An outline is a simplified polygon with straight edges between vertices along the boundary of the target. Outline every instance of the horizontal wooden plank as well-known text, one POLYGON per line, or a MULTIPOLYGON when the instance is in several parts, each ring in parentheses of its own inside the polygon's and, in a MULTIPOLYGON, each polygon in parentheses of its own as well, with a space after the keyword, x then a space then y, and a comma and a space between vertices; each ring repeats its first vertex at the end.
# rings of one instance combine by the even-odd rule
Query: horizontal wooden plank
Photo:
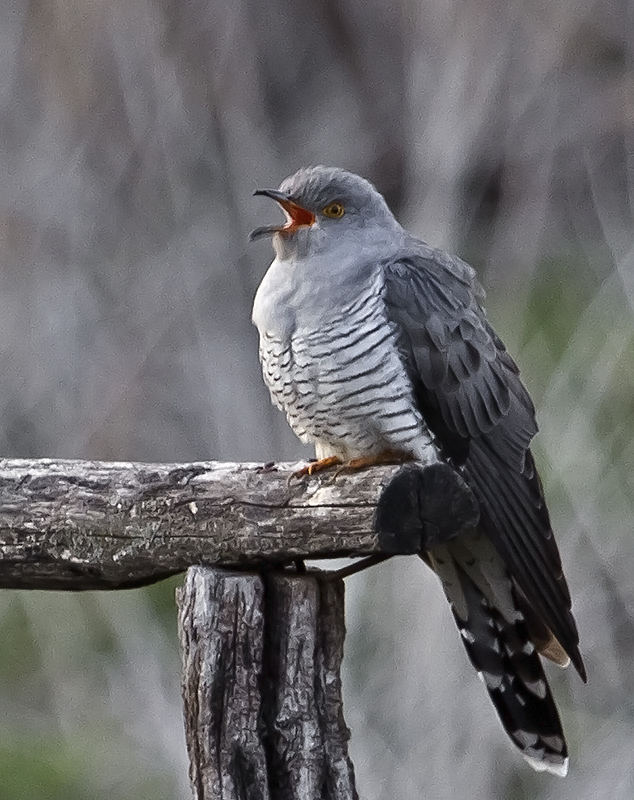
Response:
MULTIPOLYGON (((369 555, 383 551, 375 526, 377 504, 383 490, 403 468, 395 465, 336 475, 332 471, 299 480, 289 480, 298 463, 267 466, 249 463, 203 462, 180 464, 122 463, 62 460, 0 460, 0 588, 83 589, 125 588, 147 584, 199 564, 256 569, 302 558, 313 559, 369 555)), ((413 552, 421 532, 415 528, 413 540, 405 550, 398 550, 398 532, 390 531, 389 552, 413 552)), ((391 504, 401 505, 400 495, 389 494, 391 504)))

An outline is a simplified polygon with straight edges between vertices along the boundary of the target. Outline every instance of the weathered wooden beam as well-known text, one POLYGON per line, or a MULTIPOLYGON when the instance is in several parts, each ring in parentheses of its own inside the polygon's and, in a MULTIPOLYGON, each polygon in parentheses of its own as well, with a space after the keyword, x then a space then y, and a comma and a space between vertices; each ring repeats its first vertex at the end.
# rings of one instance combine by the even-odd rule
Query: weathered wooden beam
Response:
POLYGON ((212 568, 193 568, 189 570, 183 587, 177 592, 180 636, 183 659, 183 694, 192 791, 196 800, 356 800, 353 769, 347 750, 349 732, 343 720, 340 671, 345 631, 343 581, 324 582, 317 574, 291 575, 270 572, 265 575, 228 572, 212 568))
POLYGON ((298 464, 285 464, 263 470, 262 465, 213 462, 182 464, 113 463, 45 460, 0 460, 0 588, 55 589, 111 589, 131 587, 153 582, 199 563, 237 567, 266 568, 294 559, 416 552, 428 541, 449 537, 478 518, 472 497, 453 469, 439 465, 427 468, 388 466, 335 476, 332 472, 288 483, 298 464), (382 505, 378 500, 389 483, 382 505))

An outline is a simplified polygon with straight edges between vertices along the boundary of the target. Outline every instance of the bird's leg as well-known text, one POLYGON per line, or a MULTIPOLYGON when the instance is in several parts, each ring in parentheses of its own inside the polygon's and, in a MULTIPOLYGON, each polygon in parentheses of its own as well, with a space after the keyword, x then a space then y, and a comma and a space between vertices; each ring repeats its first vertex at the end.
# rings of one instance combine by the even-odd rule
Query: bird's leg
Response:
POLYGON ((415 459, 411 454, 392 450, 386 450, 377 454, 353 458, 344 463, 338 456, 325 457, 312 462, 291 474, 289 481, 312 475, 336 465, 340 465, 334 474, 334 478, 344 472, 358 470, 373 466, 391 464, 401 464, 415 459))
POLYGON ((325 458, 319 459, 310 463, 304 467, 291 474, 289 480, 301 478, 307 475, 311 476, 317 472, 324 470, 332 466, 342 463, 340 458, 336 456, 331 456, 325 458))
POLYGON ((375 554, 359 560, 343 568, 328 573, 326 579, 329 582, 345 578, 358 573, 366 569, 389 559, 393 555, 385 554, 375 554))
POLYGON ((391 464, 399 464, 414 460, 414 458, 411 454, 397 451, 386 450, 376 454, 367 456, 363 456, 351 459, 340 466, 336 472, 335 477, 344 472, 349 471, 353 471, 373 466, 391 464))

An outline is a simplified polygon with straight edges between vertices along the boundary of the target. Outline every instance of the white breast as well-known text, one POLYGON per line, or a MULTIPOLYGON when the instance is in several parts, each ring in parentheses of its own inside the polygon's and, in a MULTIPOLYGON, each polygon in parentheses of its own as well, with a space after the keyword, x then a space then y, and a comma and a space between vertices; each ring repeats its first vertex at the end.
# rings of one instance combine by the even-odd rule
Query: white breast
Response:
POLYGON ((411 383, 404 368, 397 346, 397 329, 387 318, 384 305, 382 274, 378 269, 364 292, 349 303, 323 310, 322 318, 309 327, 298 327, 287 337, 266 329, 260 331, 260 355, 265 380, 275 404, 286 413, 290 425, 301 440, 317 444, 321 454, 334 454, 344 459, 375 454, 387 449, 412 453, 419 461, 437 460, 430 435, 414 403, 411 383))

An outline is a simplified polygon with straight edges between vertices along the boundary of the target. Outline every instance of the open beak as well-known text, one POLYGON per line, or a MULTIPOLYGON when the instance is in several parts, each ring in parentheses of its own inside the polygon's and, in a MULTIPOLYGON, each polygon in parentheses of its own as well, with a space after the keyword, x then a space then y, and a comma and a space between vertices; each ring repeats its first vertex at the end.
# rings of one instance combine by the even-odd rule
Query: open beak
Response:
POLYGON ((251 233, 249 239, 253 241, 264 236, 271 235, 275 233, 291 233, 302 227, 308 227, 314 224, 316 219, 313 213, 290 200, 287 194, 278 190, 270 189, 263 189, 254 191, 254 196, 266 196, 276 201, 286 214, 287 219, 285 225, 271 226, 266 226, 258 228, 251 233))

